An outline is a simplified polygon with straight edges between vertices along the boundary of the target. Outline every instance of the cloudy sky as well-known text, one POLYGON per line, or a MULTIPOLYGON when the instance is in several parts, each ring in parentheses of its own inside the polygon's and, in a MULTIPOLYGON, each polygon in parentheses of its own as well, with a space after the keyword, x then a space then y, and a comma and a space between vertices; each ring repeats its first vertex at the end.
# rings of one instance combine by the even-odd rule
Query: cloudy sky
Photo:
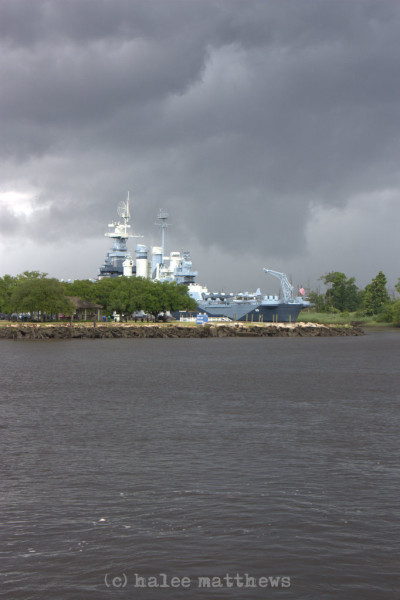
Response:
POLYGON ((383 269, 392 288, 400 275, 400 3, 392 1, 346 0, 81 0, 0 0, 0 134, 0 275, 38 269, 60 278, 95 277, 108 249, 107 224, 115 218, 117 205, 130 189, 133 231, 145 238, 129 241, 132 252, 136 243, 160 244, 160 231, 153 225, 160 207, 171 215, 166 244, 169 250, 189 249, 201 283, 226 291, 260 288, 273 291, 274 281, 262 272, 263 266, 288 273, 295 284, 318 286, 318 277, 332 270, 343 271, 362 287, 383 269))

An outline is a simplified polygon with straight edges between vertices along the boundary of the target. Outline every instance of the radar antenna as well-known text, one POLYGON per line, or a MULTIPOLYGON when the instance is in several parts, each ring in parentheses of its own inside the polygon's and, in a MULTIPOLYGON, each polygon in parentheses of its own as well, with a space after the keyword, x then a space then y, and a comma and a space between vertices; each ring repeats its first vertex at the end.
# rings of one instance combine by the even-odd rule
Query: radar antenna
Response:
POLYGON ((129 190, 128 192, 126 201, 120 201, 118 205, 117 211, 119 216, 123 218, 123 219, 127 221, 130 219, 130 215, 129 200, 130 202, 129 194, 129 190))
POLYGON ((113 232, 104 234, 108 237, 117 238, 122 238, 126 239, 130 237, 144 237, 141 235, 128 234, 128 230, 132 227, 128 224, 131 218, 130 211, 130 195, 128 190, 127 196, 127 200, 118 202, 117 212, 119 216, 122 220, 122 222, 113 222, 109 224, 109 227, 115 228, 113 232))
POLYGON ((294 297, 293 296, 293 291, 294 289, 287 278, 286 274, 278 272, 268 269, 264 268, 263 270, 267 273, 269 273, 274 276, 278 278, 280 281, 284 302, 288 302, 293 301, 294 297))

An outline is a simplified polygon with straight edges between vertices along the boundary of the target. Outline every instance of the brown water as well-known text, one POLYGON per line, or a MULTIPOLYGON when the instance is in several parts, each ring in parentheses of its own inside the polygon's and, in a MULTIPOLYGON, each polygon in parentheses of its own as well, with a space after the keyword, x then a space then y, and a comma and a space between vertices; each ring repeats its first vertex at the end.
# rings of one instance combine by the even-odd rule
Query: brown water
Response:
POLYGON ((12 600, 140 599, 234 599, 399 600, 399 476, 400 332, 394 331, 350 338, 75 340, 56 342, 0 342, 1 403, 1 465, 3 597, 12 600))

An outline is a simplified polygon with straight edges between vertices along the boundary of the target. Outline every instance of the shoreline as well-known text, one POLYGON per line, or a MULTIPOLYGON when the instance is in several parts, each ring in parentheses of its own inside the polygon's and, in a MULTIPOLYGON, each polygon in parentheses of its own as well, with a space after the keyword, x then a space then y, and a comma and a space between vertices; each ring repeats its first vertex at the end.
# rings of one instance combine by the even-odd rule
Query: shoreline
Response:
POLYGON ((89 323, 70 324, 65 323, 59 324, 49 323, 32 324, 28 323, 8 324, 0 327, 0 339, 15 340, 87 339, 136 338, 183 338, 258 337, 322 337, 355 336, 364 335, 364 330, 358 326, 341 326, 325 325, 308 322, 288 323, 265 323, 261 324, 227 323, 223 322, 203 325, 185 325, 178 323, 137 324, 121 323, 97 324, 89 323))

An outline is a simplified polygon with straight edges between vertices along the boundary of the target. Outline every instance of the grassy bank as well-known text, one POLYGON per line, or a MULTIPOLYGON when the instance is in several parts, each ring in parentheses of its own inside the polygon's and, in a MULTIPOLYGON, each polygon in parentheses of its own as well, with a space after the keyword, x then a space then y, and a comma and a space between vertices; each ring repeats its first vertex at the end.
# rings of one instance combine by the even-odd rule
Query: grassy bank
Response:
POLYGON ((340 325, 338 326, 350 325, 356 323, 363 326, 373 327, 390 328, 394 325, 390 323, 384 323, 376 321, 374 316, 358 316, 356 312, 348 313, 322 313, 303 310, 298 317, 298 321, 310 322, 328 325, 340 325))

